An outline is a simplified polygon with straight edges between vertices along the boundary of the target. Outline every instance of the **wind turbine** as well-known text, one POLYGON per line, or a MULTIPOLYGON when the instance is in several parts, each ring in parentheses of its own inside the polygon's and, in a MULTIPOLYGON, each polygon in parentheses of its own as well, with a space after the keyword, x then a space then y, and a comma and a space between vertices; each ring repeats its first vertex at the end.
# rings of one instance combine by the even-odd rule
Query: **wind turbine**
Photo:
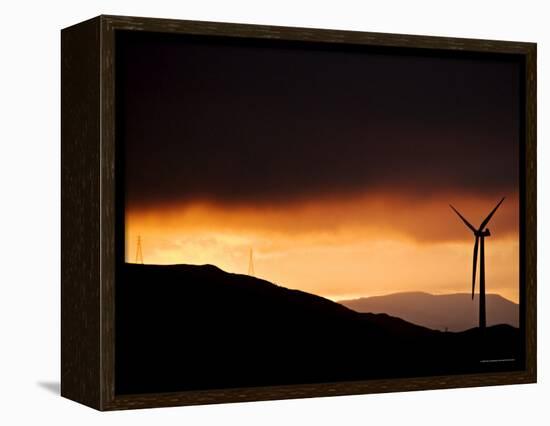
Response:
POLYGON ((473 225, 471 225, 460 212, 451 205, 450 206, 452 210, 456 213, 465 224, 473 233, 475 237, 475 241, 473 253, 472 295, 472 301, 474 297, 478 249, 479 248, 480 252, 479 303, 479 329, 484 330, 486 326, 485 286, 485 258, 484 239, 491 235, 489 228, 486 227, 494 214, 505 198, 504 196, 500 201, 483 221, 477 230, 473 225))

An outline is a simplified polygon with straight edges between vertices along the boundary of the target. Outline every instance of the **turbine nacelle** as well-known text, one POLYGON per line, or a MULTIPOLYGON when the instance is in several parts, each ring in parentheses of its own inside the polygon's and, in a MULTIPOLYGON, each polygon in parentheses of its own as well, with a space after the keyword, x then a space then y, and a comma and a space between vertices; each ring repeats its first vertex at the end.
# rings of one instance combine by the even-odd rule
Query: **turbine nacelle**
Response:
POLYGON ((491 234, 489 228, 484 229, 486 230, 480 231, 479 230, 474 233, 476 237, 486 237, 491 236, 491 234))

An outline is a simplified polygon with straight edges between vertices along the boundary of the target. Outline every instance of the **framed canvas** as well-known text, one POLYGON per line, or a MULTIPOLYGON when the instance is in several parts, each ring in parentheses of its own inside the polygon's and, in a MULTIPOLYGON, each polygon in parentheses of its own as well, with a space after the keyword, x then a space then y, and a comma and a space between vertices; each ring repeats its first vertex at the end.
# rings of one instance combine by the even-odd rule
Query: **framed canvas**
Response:
POLYGON ((61 394, 70 399, 103 410, 526 383, 536 382, 536 43, 478 40, 110 16, 101 16, 62 30, 62 305, 61 394))

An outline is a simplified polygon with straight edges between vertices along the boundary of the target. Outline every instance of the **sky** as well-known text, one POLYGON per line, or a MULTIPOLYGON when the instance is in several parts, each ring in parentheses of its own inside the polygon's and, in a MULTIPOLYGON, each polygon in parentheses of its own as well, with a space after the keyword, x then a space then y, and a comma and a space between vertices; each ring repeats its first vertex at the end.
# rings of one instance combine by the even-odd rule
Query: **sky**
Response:
POLYGON ((437 294, 471 291, 473 236, 449 207, 450 202, 477 226, 503 196, 507 196, 489 225, 492 235, 486 241, 487 292, 519 301, 519 221, 520 63, 500 56, 433 56, 422 51, 406 52, 347 47, 336 52, 327 45, 239 42, 219 38, 201 39, 135 32, 119 34, 117 44, 117 102, 121 119, 117 123, 117 138, 123 143, 124 165, 126 262, 135 262, 137 235, 141 237, 144 262, 154 264, 214 264, 229 272, 247 273, 252 249, 255 275, 284 286, 314 293, 335 300, 405 291, 424 291, 437 294))

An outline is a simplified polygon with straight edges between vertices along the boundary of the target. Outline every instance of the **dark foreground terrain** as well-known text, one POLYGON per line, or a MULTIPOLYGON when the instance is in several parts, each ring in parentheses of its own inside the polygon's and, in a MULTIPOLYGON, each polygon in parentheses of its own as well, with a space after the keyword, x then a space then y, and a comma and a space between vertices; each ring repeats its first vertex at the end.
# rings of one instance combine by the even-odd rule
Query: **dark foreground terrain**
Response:
POLYGON ((116 393, 121 394, 162 392, 239 387, 295 384, 500 371, 510 371, 521 367, 521 342, 518 329, 508 325, 498 325, 487 328, 483 335, 477 328, 458 333, 434 331, 384 314, 359 313, 323 298, 296 290, 290 290, 250 276, 227 273, 214 266, 175 265, 167 266, 124 264, 119 272, 116 289, 116 343, 115 348, 116 370, 116 393))

